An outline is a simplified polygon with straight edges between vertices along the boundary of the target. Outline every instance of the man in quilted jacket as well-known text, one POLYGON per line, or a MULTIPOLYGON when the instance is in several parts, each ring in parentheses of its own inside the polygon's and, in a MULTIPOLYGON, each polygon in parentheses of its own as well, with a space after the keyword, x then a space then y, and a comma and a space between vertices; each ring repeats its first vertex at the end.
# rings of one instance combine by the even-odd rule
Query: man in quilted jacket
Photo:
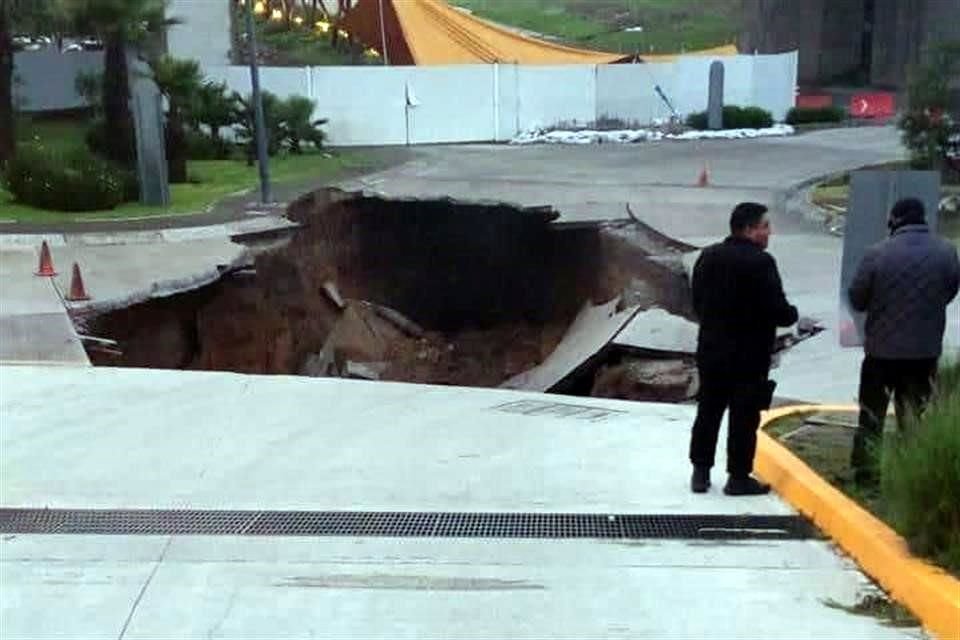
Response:
POLYGON ((932 392, 945 331, 947 306, 957 294, 960 283, 960 264, 955 246, 931 232, 926 223, 924 203, 912 197, 897 202, 891 210, 888 221, 891 237, 870 249, 861 262, 848 291, 850 303, 855 310, 866 313, 864 356, 861 370, 859 394, 860 413, 851 462, 858 480, 865 483, 872 479, 869 450, 879 443, 891 394, 894 398, 898 421, 901 427, 909 412, 922 412, 932 392))

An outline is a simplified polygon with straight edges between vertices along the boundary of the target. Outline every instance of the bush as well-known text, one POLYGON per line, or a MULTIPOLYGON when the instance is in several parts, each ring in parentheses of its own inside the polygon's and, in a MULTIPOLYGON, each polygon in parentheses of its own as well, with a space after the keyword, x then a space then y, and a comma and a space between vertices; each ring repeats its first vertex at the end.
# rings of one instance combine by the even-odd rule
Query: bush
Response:
MULTIPOLYGON (((744 107, 731 105, 723 107, 722 122, 723 129, 736 129, 747 128, 751 129, 766 128, 772 126, 774 121, 771 113, 759 107, 744 107)), ((704 130, 708 129, 708 116, 706 111, 690 114, 686 120, 686 124, 693 129, 704 130)))
POLYGON ((204 132, 200 132, 192 130, 185 131, 185 137, 187 156, 190 160, 222 160, 230 158, 233 150, 230 143, 221 138, 216 138, 204 132))
POLYGON ((881 454, 881 488, 886 518, 918 554, 929 557, 946 569, 960 576, 960 365, 956 364, 942 371, 937 393, 923 417, 914 421, 903 436, 886 438, 881 454))
POLYGON ((910 69, 907 88, 908 110, 898 119, 898 127, 902 134, 902 142, 910 150, 911 166, 915 168, 941 170, 945 164, 953 166, 953 162, 950 158, 950 141, 953 136, 960 135, 960 124, 950 117, 951 83, 960 71, 960 41, 939 43, 928 52, 924 63, 910 69))
POLYGON ((845 120, 847 116, 846 111, 841 107, 830 106, 826 107, 794 107, 789 110, 785 122, 792 125, 814 123, 820 123, 841 122, 845 120))
POLYGON ((320 127, 327 123, 326 119, 313 119, 316 102, 305 97, 294 95, 278 104, 278 112, 284 145, 294 154, 302 153, 303 142, 311 144, 316 148, 322 148, 326 135, 320 127))
POLYGON ((66 155, 57 154, 41 147, 27 147, 19 150, 17 156, 9 163, 4 176, 5 185, 18 202, 43 209, 62 211, 88 211, 112 209, 124 201, 125 177, 123 173, 107 163, 85 152, 77 152, 66 155))

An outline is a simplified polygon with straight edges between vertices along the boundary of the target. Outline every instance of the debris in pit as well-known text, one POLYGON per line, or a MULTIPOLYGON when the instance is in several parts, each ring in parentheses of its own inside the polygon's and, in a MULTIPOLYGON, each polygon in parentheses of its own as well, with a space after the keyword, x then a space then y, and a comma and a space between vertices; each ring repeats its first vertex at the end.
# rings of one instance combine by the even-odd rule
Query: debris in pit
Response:
POLYGON ((501 385, 502 388, 545 392, 553 390, 597 358, 640 309, 636 306, 619 311, 620 297, 603 304, 595 306, 587 303, 570 327, 560 343, 542 364, 508 380, 501 385))
POLYGON ((616 346, 648 352, 675 354, 696 354, 699 327, 696 323, 658 308, 636 313, 612 341, 616 346))
POLYGON ((611 398, 654 402, 681 403, 692 399, 696 396, 699 384, 695 364, 689 359, 670 359, 666 360, 627 360, 618 364, 601 366, 595 377, 593 387, 590 393, 592 397, 611 398))
POLYGON ((383 362, 395 341, 408 339, 394 324, 387 321, 375 313, 371 305, 355 301, 349 301, 327 337, 319 353, 307 355, 299 370, 305 375, 331 375, 346 376, 348 372, 347 362, 362 363, 383 362))
POLYGON ((346 309, 346 304, 335 282, 327 280, 329 281, 324 282, 321 288, 329 300, 341 310, 346 309))

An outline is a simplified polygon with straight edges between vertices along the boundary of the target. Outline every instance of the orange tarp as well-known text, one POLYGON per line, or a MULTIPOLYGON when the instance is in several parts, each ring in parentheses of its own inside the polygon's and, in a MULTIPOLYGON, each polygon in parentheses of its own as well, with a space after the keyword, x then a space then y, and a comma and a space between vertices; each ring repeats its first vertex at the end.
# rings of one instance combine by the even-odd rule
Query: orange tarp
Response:
MULTIPOLYGON (((633 56, 571 47, 529 37, 458 10, 441 0, 361 0, 344 18, 342 26, 359 41, 383 54, 385 45, 387 61, 392 65, 431 65, 508 63, 531 64, 602 64, 633 60, 633 56)), ((706 55, 731 55, 737 53, 733 45, 695 53, 706 55)), ((641 56, 641 60, 666 61, 674 59, 676 55, 641 56)))

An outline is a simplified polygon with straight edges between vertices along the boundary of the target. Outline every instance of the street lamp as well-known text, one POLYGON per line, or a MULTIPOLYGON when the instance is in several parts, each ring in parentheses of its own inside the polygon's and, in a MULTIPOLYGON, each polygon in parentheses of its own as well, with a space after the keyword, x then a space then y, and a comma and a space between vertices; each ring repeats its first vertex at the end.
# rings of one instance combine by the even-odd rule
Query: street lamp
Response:
POLYGON ((260 86, 256 39, 253 17, 253 10, 254 0, 246 0, 245 12, 247 36, 249 47, 250 68, 252 89, 252 99, 254 104, 255 120, 254 124, 260 182, 261 204, 266 204, 272 201, 270 185, 267 146, 267 137, 260 86))

